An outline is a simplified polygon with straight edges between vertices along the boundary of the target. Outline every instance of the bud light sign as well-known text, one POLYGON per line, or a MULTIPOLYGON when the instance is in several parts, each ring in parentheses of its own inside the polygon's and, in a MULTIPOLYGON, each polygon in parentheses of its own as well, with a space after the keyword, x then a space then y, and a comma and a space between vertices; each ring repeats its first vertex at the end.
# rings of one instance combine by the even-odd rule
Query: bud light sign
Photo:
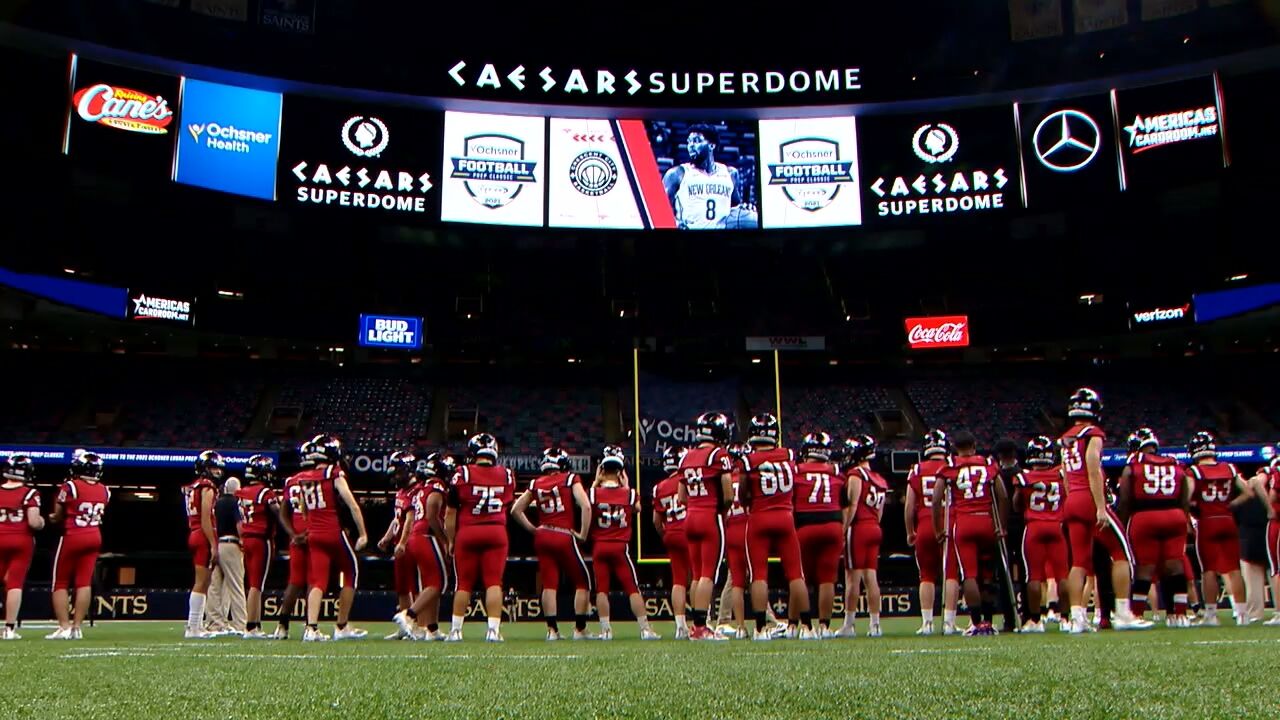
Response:
POLYGON ((359 342, 360 346, 415 350, 422 348, 422 326, 423 322, 421 318, 361 314, 360 319, 360 333, 359 342))
POLYGON ((970 344, 968 316, 935 316, 933 317, 907 318, 905 322, 909 346, 913 349, 923 349, 957 347, 966 347, 970 344))

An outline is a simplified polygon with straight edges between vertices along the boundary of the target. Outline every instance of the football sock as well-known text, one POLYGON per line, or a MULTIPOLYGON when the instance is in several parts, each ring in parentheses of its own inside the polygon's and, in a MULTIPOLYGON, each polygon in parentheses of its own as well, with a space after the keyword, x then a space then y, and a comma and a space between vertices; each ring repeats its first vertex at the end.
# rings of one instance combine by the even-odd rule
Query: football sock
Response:
POLYGON ((1071 621, 1079 625, 1082 625, 1086 623, 1086 609, 1082 606, 1071 606, 1070 613, 1071 621))
POLYGON ((288 632, 290 620, 288 616, 281 615, 278 619, 278 623, 281 629, 286 633, 288 632))
POLYGON ((1030 610, 1029 619, 1034 622, 1040 622, 1042 615, 1042 611, 1038 608, 1034 608, 1030 610))
POLYGON ((943 615, 945 625, 954 626, 956 620, 957 610, 944 610, 943 615))
POLYGON ((451 632, 461 632, 464 624, 464 616, 456 615, 451 615, 451 632))
MULTIPOLYGON (((1059 605, 1058 601, 1053 601, 1047 604, 1047 611, 1054 613, 1059 613, 1059 605)), ((1042 610, 1045 606, 1042 606, 1042 610)))
POLYGON ((1190 606, 1191 610, 1198 613, 1206 609, 1207 606, 1200 602, 1196 602, 1190 606))
POLYGON ((340 631, 344 631, 349 623, 336 623, 336 628, 340 631))
POLYGON ((1186 575, 1175 575, 1170 578, 1169 586, 1172 603, 1171 605, 1172 611, 1175 615, 1186 615, 1188 604, 1188 585, 1186 575))
MULTIPOLYGON (((1116 613, 1123 615, 1133 613, 1130 600, 1129 598, 1116 598, 1114 609, 1116 613)), ((1111 618, 1111 609, 1104 603, 1100 604, 1097 612, 1104 618, 1111 618)))
POLYGON ((759 632, 763 631, 766 625, 767 621, 766 613, 763 611, 759 611, 755 613, 755 623, 756 631, 759 632))
POLYGON ((16 625, 12 623, 6 623, 5 625, 6 629, 10 631, 14 631, 16 629, 16 625))
POLYGON ((994 616, 994 603, 989 600, 984 598, 981 604, 981 614, 984 621, 990 623, 994 616))
POLYGON ((677 630, 687 630, 687 619, 685 615, 675 615, 675 623, 677 630))
POLYGON ((318 632, 318 624, 310 624, 310 623, 306 625, 307 629, 314 632, 318 632))
POLYGON ((801 612, 800 615, 800 622, 802 626, 807 628, 812 629, 812 614, 809 612, 801 612))
POLYGON ((188 629, 194 630, 198 630, 202 628, 206 597, 205 594, 192 592, 189 597, 189 612, 187 625, 188 629))
POLYGON ((256 631, 260 627, 260 623, 248 622, 246 625, 246 632, 250 633, 256 631))
POLYGON ((499 618, 491 618, 493 617, 487 619, 488 629, 492 631, 498 631, 500 627, 501 619, 499 618))
POLYGON ((558 620, 553 618, 548 620, 546 624, 550 630, 558 633, 558 620))
POLYGON ((612 628, 610 618, 606 617, 600 617, 600 624, 602 633, 606 633, 611 632, 612 628))
POLYGON ((575 629, 580 632, 585 631, 588 623, 589 615, 585 614, 577 614, 575 617, 575 629))
POLYGON ((1205 616, 1216 616, 1219 607, 1215 604, 1207 604, 1204 608, 1205 616))
POLYGON ((418 614, 412 608, 408 608, 410 609, 405 610, 407 617, 413 620, 417 620, 418 614))
POLYGON ((432 633, 436 633, 438 631, 439 627, 438 623, 428 623, 427 628, 428 632, 432 633))
POLYGON ((983 621, 983 617, 981 607, 976 605, 970 609, 971 621, 972 625, 975 626, 981 625, 983 621))
POLYGON ((693 609, 691 612, 695 628, 704 628, 707 624, 707 610, 703 609, 693 609))
POLYGON ((880 613, 870 613, 870 625, 879 627, 880 623, 880 613))
MULTIPOLYGON (((1145 612, 1147 608, 1148 596, 1151 584, 1151 580, 1146 580, 1139 578, 1135 578, 1132 584, 1131 603, 1131 608, 1134 615, 1141 617, 1145 612)), ((1120 605, 1119 599, 1116 604, 1120 605)))
POLYGON ((933 612, 931 609, 926 611, 924 610, 921 611, 922 623, 924 625, 932 625, 933 619, 933 612))

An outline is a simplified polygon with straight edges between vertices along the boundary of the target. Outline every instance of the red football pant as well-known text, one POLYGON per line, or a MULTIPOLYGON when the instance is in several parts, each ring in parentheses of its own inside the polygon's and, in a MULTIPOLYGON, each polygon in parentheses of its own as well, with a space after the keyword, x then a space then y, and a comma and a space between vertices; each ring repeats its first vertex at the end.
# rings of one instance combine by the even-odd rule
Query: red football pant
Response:
POLYGON ((274 554, 274 544, 265 538, 256 536, 247 536, 242 538, 242 548, 244 559, 246 589, 256 589, 261 591, 265 586, 271 560, 274 554))
POLYGON ((670 561, 671 577, 671 584, 689 587, 691 583, 690 574, 689 548, 686 535, 683 529, 678 531, 667 531, 663 538, 663 542, 667 550, 670 561))
POLYGON ((576 538, 568 531, 540 527, 534 535, 534 546, 544 590, 558 590, 563 578, 569 579, 575 591, 590 591, 589 573, 576 538))
POLYGON ((1240 570, 1240 548, 1238 528, 1232 515, 1200 518, 1195 533, 1195 549, 1202 571, 1224 575, 1240 570))
POLYGON ((951 539, 954 550, 954 556, 957 561, 960 580, 977 579, 994 576, 989 562, 983 564, 982 560, 991 558, 997 548, 992 519, 989 515, 962 515, 956 516, 951 539))
POLYGON ((464 526, 458 529, 455 544, 455 592, 470 594, 479 578, 482 588, 501 587, 508 553, 508 537, 505 525, 489 524, 464 526))
POLYGON ((827 522, 802 526, 796 530, 797 537, 799 544, 804 577, 811 583, 818 585, 832 584, 836 581, 845 545, 845 540, 841 522, 827 522))
POLYGON ((290 549, 288 586, 308 587, 309 551, 309 545, 291 544, 290 549))
POLYGON ((418 583, 418 569, 406 546, 406 552, 393 558, 393 585, 397 595, 414 595, 421 590, 418 583))
POLYGON ((1071 566, 1082 568, 1087 575, 1094 575, 1093 552, 1093 541, 1101 542, 1107 550, 1113 561, 1134 564, 1134 558, 1127 538, 1118 518, 1112 509, 1107 508, 1108 524, 1102 529, 1097 528, 1096 509, 1092 496, 1086 489, 1068 495, 1065 507, 1065 525, 1068 535, 1071 566))
POLYGON ((768 582, 768 560, 772 555, 779 558, 787 581, 803 580, 804 575, 799 543, 792 513, 787 508, 753 513, 748 516, 747 529, 747 554, 748 572, 752 582, 768 582))
POLYGON ((54 576, 53 590, 67 590, 73 588, 91 588, 96 563, 101 547, 101 537, 98 532, 82 534, 66 535, 60 541, 55 556, 53 572, 54 576))
POLYGON ((212 566, 212 560, 211 556, 212 550, 202 530, 189 531, 187 542, 187 546, 192 556, 193 567, 210 569, 212 566))
POLYGON ((635 566, 629 554, 629 543, 624 541, 595 541, 592 554, 597 592, 608 593, 611 588, 611 577, 617 577, 624 593, 628 595, 638 593, 638 578, 635 566))
POLYGON ((1268 523, 1267 532, 1267 552, 1270 574, 1273 575, 1280 575, 1280 520, 1273 520, 1268 523))
POLYGON ((0 536, 0 582, 6 591, 22 589, 25 582, 34 552, 34 539, 26 533, 0 536))
POLYGON ((415 593, 426 588, 443 589, 448 576, 444 553, 437 538, 419 534, 410 535, 406 551, 401 557, 409 559, 414 589, 415 593))
POLYGON ((745 517, 726 524, 725 535, 725 553, 730 574, 730 581, 732 588, 745 589, 749 580, 749 574, 747 552, 747 534, 748 524, 745 517))
POLYGON ((845 552, 845 568, 852 570, 877 570, 880 546, 883 538, 883 532, 878 522, 870 521, 861 521, 851 524, 848 533, 849 537, 845 552))
POLYGON ((358 588, 358 560, 345 534, 340 531, 334 534, 318 535, 308 533, 308 577, 311 588, 327 592, 331 568, 336 567, 341 575, 341 587, 346 588, 358 588))
POLYGON ((1136 561, 1139 566, 1152 566, 1169 561, 1180 561, 1184 558, 1187 523, 1186 513, 1177 508, 1142 510, 1132 514, 1128 524, 1128 532, 1136 561))
MULTIPOLYGON (((942 574, 943 566, 943 547, 937 542, 937 538, 934 532, 931 518, 927 518, 922 522, 917 520, 914 550, 915 558, 921 583, 929 583, 936 584, 942 574)), ((953 561, 946 567, 949 580, 959 577, 953 561)))
POLYGON ((710 578, 713 582, 717 582, 720 565, 725 554, 725 528, 723 518, 713 510, 701 509, 688 509, 686 521, 686 535, 692 576, 695 581, 704 577, 710 578))
POLYGON ((1034 519, 1027 522, 1022 539, 1022 557, 1024 562, 1025 577, 1032 582, 1043 582, 1049 580, 1066 581, 1070 568, 1067 545, 1062 524, 1056 521, 1034 519))

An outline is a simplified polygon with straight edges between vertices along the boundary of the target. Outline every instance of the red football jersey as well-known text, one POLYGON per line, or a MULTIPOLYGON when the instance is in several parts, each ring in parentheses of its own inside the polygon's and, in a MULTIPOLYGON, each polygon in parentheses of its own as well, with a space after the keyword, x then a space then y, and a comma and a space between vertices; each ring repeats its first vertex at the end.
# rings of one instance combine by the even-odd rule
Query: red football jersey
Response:
POLYGON ((741 501, 740 493, 742 480, 744 473, 739 469, 734 469, 731 474, 732 478, 731 485, 733 493, 733 497, 728 510, 725 514, 726 523, 732 524, 746 522, 747 518, 747 508, 741 501))
POLYGON ((0 487, 0 536, 6 536, 11 537, 15 535, 30 536, 34 534, 27 521, 28 509, 33 508, 40 509, 40 498, 36 489, 25 485, 19 485, 11 488, 0 487))
MULTIPOLYGON (((433 494, 439 494, 447 498, 447 488, 442 480, 431 478, 424 483, 417 483, 412 486, 413 492, 410 500, 414 515, 414 522, 411 530, 412 534, 425 536, 430 534, 430 517, 428 513, 428 501, 433 494)), ((443 515, 445 511, 445 502, 442 502, 439 509, 441 523, 443 527, 443 515)))
POLYGON ((106 507, 110 500, 110 490, 100 482, 91 482, 80 479, 72 479, 62 485, 57 496, 57 502, 65 507, 64 536, 99 533, 106 507))
POLYGON ((888 484, 879 474, 861 467, 853 467, 848 474, 850 483, 855 474, 861 477, 861 496, 855 500, 854 522, 879 522, 888 492, 888 484))
POLYGON ((571 531, 575 528, 574 486, 581 484, 581 479, 573 472, 555 472, 537 478, 530 483, 530 491, 533 495, 534 502, 539 512, 539 525, 571 531))
POLYGON ((679 488, 683 477, 679 474, 675 474, 666 478, 655 485, 653 494, 654 508, 663 513, 665 532, 684 532, 684 525, 687 513, 686 507, 679 502, 679 488))
POLYGON ((515 481, 513 473, 503 466, 464 465, 459 468, 452 481, 450 504, 458 508, 458 526, 483 525, 505 525, 507 508, 513 500, 515 481))
POLYGON ((917 527, 929 525, 931 520, 934 487, 939 478, 942 469, 946 467, 947 461, 943 459, 926 459, 913 466, 909 472, 907 480, 908 486, 913 489, 916 497, 916 521, 917 527))
POLYGON ((393 518, 392 525, 395 529, 395 533, 399 533, 406 513, 412 504, 412 499, 420 484, 416 478, 405 487, 397 488, 393 504, 393 518))
POLYGON ((1161 455, 1139 452, 1130 456, 1129 460, 1131 495, 1135 511, 1150 507, 1166 507, 1180 504, 1183 496, 1184 482, 1184 472, 1179 463, 1173 458, 1161 455))
POLYGON ((839 512, 848 505, 848 499, 845 491, 846 477, 840 473, 834 464, 823 462, 803 462, 796 466, 794 497, 794 510, 797 514, 808 513, 839 512))
POLYGON ((634 508, 638 496, 634 490, 623 486, 605 486, 601 485, 591 489, 588 494, 593 511, 593 521, 590 533, 591 539, 598 542, 603 541, 628 542, 631 538, 634 508))
MULTIPOLYGON (((217 488, 208 478, 197 478, 190 484, 183 486, 184 505, 190 531, 198 531, 202 529, 200 518, 202 494, 205 489, 212 491, 214 502, 219 494, 217 488)), ((213 521, 211 504, 210 509, 210 523, 212 527, 213 521)))
POLYGON ((242 519, 240 526, 241 536, 258 537, 266 537, 273 534, 274 514, 270 508, 279 501, 275 489, 259 484, 250 484, 239 489, 236 494, 240 504, 242 519))
POLYGON ((707 510, 718 511, 722 490, 720 480, 722 474, 733 471, 735 463, 725 449, 720 447, 700 447, 689 450, 680 461, 680 471, 682 475, 682 481, 687 489, 687 505, 690 510, 707 510))
POLYGON ((1193 501, 1198 508, 1199 518, 1219 517, 1223 516, 1234 517, 1229 505, 1231 494, 1238 471, 1235 466, 1229 463, 1214 462, 1207 464, 1198 464, 1189 466, 1188 471, 1194 480, 1193 501))
POLYGON ((739 496, 747 505, 750 512, 781 511, 793 511, 793 495, 796 466, 794 454, 791 450, 782 447, 765 450, 755 450, 741 458, 744 481, 740 481, 739 496))
POLYGON ((1280 468, 1274 465, 1263 470, 1265 475, 1264 486, 1269 492, 1271 496, 1271 502, 1273 510, 1278 517, 1280 517, 1280 468))
POLYGON ((1016 476, 1014 481, 1015 489, 1024 496, 1024 516, 1027 521, 1035 520, 1062 521, 1066 484, 1064 472, 1061 467, 1027 469, 1016 476))
POLYGON ((304 515, 307 519, 308 532, 314 535, 333 535, 341 532, 341 526, 338 512, 339 498, 335 488, 335 480, 342 475, 342 470, 336 465, 325 466, 302 471, 296 476, 301 494, 304 515))
POLYGON ((1063 460, 1062 467, 1065 473, 1069 493, 1080 492, 1089 493, 1089 479, 1085 463, 1086 451, 1090 438, 1098 437, 1105 444, 1105 433, 1098 427, 1088 424, 1070 428, 1060 439, 1063 460))
POLYGON ((287 479, 284 486, 284 494, 287 501, 287 509, 290 515, 292 525, 296 534, 302 534, 308 530, 308 520, 304 510, 303 492, 301 486, 300 473, 287 479))
POLYGON ((998 469, 989 459, 977 455, 950 458, 946 467, 941 470, 939 480, 945 483, 951 490, 951 506, 954 514, 975 515, 987 515, 991 514, 993 493, 992 484, 1000 479, 998 469))

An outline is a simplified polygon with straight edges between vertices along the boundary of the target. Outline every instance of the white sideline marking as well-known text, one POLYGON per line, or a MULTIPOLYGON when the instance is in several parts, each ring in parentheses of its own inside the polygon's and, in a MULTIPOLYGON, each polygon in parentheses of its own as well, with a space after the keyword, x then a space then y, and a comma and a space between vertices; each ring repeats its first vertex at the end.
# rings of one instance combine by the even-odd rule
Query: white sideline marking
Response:
POLYGON ((890 654, 902 655, 905 654, 943 654, 966 653, 984 653, 992 651, 990 647, 973 647, 971 648, 943 648, 933 649, 929 648, 921 649, 898 649, 890 650, 890 654))
MULTIPOLYGON (((524 660, 542 660, 583 659, 582 655, 552 655, 546 654, 524 655, 487 655, 455 654, 441 655, 429 653, 423 654, 389 654, 369 655, 321 654, 276 654, 230 653, 197 651, 181 653, 184 657, 197 658, 311 660, 397 660, 417 658, 507 660, 519 661, 524 660)), ((137 650, 84 649, 62 654, 60 659, 88 659, 110 657, 155 657, 159 654, 144 648, 137 650)))

